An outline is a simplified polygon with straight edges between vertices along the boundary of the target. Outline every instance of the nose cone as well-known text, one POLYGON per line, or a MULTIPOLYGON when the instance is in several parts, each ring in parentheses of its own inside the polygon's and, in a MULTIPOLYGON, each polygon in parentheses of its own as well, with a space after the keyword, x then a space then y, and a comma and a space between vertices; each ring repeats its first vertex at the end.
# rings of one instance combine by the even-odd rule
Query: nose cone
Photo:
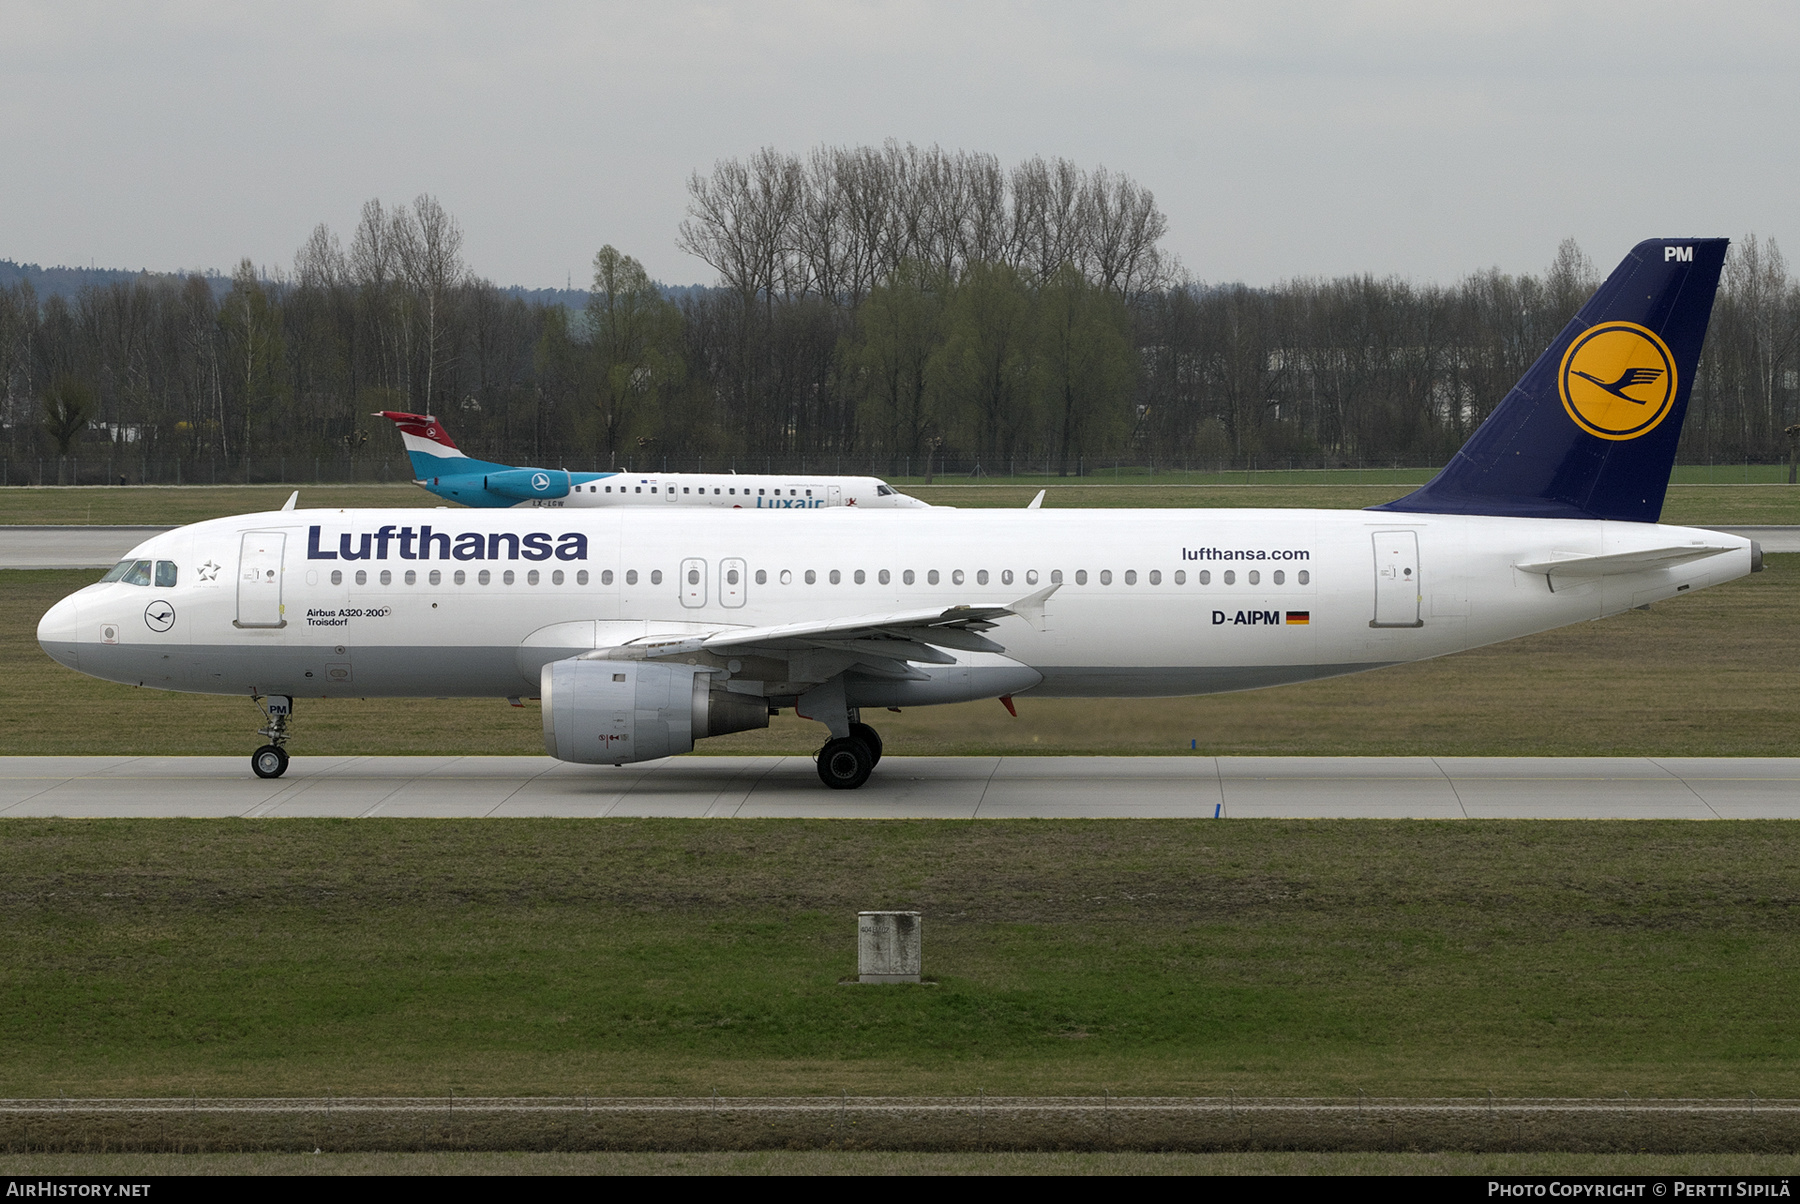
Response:
POLYGON ((62 665, 79 671, 78 645, 81 603, 78 595, 72 595, 63 599, 50 608, 40 620, 37 630, 38 641, 46 654, 62 665))

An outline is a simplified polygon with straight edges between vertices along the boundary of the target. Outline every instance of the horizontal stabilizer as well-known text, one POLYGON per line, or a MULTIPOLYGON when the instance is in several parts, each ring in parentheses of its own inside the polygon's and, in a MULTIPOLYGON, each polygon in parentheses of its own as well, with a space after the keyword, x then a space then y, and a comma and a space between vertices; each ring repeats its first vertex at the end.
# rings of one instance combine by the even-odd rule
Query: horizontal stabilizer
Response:
POLYGON ((1515 565, 1519 570, 1553 577, 1586 578, 1628 574, 1665 568, 1713 555, 1738 550, 1740 545, 1686 544, 1602 555, 1584 555, 1574 554, 1545 561, 1515 565))

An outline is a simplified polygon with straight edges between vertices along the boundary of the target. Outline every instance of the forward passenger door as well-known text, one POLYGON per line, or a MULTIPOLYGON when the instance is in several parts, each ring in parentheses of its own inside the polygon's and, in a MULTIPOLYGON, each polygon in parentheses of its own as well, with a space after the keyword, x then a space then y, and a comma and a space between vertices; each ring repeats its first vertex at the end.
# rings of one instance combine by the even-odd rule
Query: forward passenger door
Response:
POLYGON ((240 628, 285 628, 282 597, 285 533, 278 531, 245 532, 241 538, 239 567, 237 577, 237 614, 234 625, 240 628))

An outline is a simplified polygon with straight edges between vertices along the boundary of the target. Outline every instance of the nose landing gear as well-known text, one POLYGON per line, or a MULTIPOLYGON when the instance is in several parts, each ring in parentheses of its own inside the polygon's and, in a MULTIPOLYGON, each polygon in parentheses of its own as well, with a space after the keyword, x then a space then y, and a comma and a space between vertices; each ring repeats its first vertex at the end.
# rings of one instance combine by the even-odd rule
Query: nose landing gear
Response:
POLYGON ((266 725, 257 732, 270 742, 255 750, 251 759, 253 772, 261 779, 280 778, 285 772, 289 763, 289 755, 283 747, 289 738, 288 726, 292 715, 292 700, 284 695, 253 699, 265 715, 266 725))

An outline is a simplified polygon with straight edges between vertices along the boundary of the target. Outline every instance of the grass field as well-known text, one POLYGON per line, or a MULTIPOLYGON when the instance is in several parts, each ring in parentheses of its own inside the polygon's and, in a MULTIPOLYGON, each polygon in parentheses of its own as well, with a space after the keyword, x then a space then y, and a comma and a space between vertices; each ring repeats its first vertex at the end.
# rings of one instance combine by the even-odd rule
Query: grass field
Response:
POLYGON ((735 1175, 909 1176, 914 1175, 1156 1175, 1661 1176, 1790 1176, 1800 1169, 1800 1156, 1744 1154, 1679 1155, 1543 1153, 1324 1153, 1269 1151, 1239 1153, 1059 1152, 1031 1153, 944 1153, 801 1151, 750 1152, 586 1153, 469 1152, 437 1154, 376 1153, 134 1154, 0 1154, 0 1175, 131 1176, 208 1175, 735 1175))
MULTIPOLYGON (((177 525, 215 517, 279 508, 297 488, 300 508, 383 506, 425 508, 440 504, 440 500, 411 484, 346 486, 14 487, 0 489, 0 524, 132 524, 177 525)), ((1254 479, 1248 483, 1191 484, 1164 478, 1110 484, 1091 477, 1079 483, 1052 478, 1042 484, 1010 480, 1005 483, 906 485, 907 491, 934 504, 967 507, 1024 507, 1041 486, 1047 488, 1045 507, 1228 508, 1259 507, 1358 508, 1387 502, 1408 492, 1430 474, 1415 472, 1401 482, 1321 483, 1254 479)), ((1702 481, 1671 486, 1662 518, 1666 523, 1702 525, 1800 524, 1800 488, 1771 483, 1706 483, 1702 481)))
MULTIPOLYGON (((890 752, 917 754, 1009 752, 1187 754, 1193 741, 1201 754, 1668 755, 1792 755, 1800 748, 1800 608, 1800 556, 1769 556, 1767 571, 1656 607, 1433 661, 1352 677, 1238 694, 1155 700, 1054 700, 1020 695, 1016 721, 993 701, 874 715, 890 752)), ((52 602, 97 577, 96 572, 0 572, 0 755, 64 753, 249 754, 260 715, 246 699, 145 691, 85 677, 52 663, 35 643, 35 623, 52 602)), ((300 700, 294 754, 541 753, 541 713, 491 700, 300 700)), ((766 730, 704 741, 702 753, 813 752, 820 742, 817 725, 783 714, 766 730)))
POLYGON ((1800 826, 1775 823, 1262 822, 374 821, 8 821, 0 851, 0 1096, 679 1094, 1188 1094, 1464 1096, 1800 1096, 1800 1030, 1794 1026, 1800 826), (899 905, 924 911, 926 987, 838 986, 855 968, 855 910, 899 905))
MULTIPOLYGON (((0 846, 0 1095, 479 1094, 1080 1093, 1662 1096, 1800 1096, 1800 1031, 1794 1027, 1800 827, 1773 823, 951 822, 7 821, 0 846), (853 988, 855 910, 893 905, 925 911, 927 988, 853 988)), ((992 702, 879 716, 891 752, 994 752, 1287 753, 1790 755, 1800 723, 1800 619, 1792 607, 1800 556, 1770 556, 1769 571, 1644 612, 1362 677, 1204 699, 1104 702, 1021 699, 1018 721, 992 702)), ((310 1166, 341 1171, 926 1172, 1787 1173, 1793 1160, 1724 1156, 1623 1160, 1571 1155, 693 1155, 323 1155, 310 1166)), ((245 700, 161 694, 94 681, 54 666, 34 644, 36 617, 96 573, 0 572, 0 753, 248 753, 257 714, 245 700)), ((539 712, 481 700, 301 702, 295 753, 540 752, 539 712)), ((286 490, 0 490, 0 522, 175 522, 279 504, 286 490)), ((1048 505, 1368 505, 1400 486, 1173 486, 1053 488, 1048 505)), ((1670 522, 1800 522, 1800 492, 1770 486, 1673 488, 1670 522)), ((130 1174, 308 1170, 304 1159, 93 1161, 71 1156, 0 1159, 0 1171, 130 1174)), ((770 730, 705 743, 707 751, 812 751, 816 726, 784 716, 770 730)), ((411 487, 302 490, 301 505, 427 504, 411 487)), ((956 485, 927 496, 956 505, 1023 505, 1030 487, 956 485)))

